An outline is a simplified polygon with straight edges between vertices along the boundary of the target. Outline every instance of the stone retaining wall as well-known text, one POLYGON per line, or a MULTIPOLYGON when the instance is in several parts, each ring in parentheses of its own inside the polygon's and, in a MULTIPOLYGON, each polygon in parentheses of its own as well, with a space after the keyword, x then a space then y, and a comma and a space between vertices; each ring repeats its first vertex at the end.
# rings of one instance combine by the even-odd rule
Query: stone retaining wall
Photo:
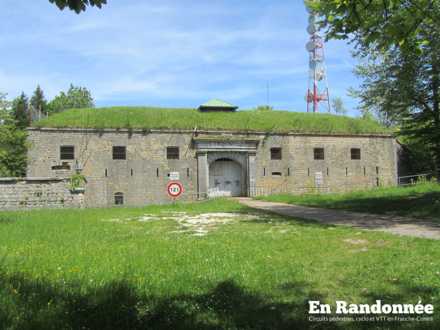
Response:
POLYGON ((5 210, 12 210, 38 208, 79 208, 84 206, 84 199, 83 194, 72 193, 69 188, 70 183, 68 179, 58 178, 0 178, 0 211, 5 210))

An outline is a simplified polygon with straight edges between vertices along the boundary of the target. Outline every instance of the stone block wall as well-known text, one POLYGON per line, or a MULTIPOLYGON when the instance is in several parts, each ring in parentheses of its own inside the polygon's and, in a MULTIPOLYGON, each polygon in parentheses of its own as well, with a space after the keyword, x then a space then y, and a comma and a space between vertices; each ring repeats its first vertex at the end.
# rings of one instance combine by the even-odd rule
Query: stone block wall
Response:
POLYGON ((120 193, 124 194, 124 205, 137 206, 172 202, 166 192, 169 172, 178 172, 186 192, 178 199, 186 201, 196 200, 202 195, 206 196, 206 182, 209 182, 209 160, 221 153, 227 158, 232 153, 238 153, 243 172, 249 179, 246 183, 248 194, 252 196, 280 192, 300 194, 314 192, 342 192, 381 186, 397 185, 397 145, 393 136, 381 135, 340 135, 300 134, 290 133, 282 134, 210 131, 137 130, 118 129, 64 129, 43 128, 29 130, 28 177, 70 177, 79 165, 87 180, 84 198, 85 207, 106 207, 115 205, 115 194, 120 193), (75 147, 75 160, 60 160, 60 148, 64 145, 75 147), (112 146, 126 146, 126 160, 116 160, 112 158, 112 146), (167 159, 165 150, 170 146, 179 147, 179 160, 167 159), (313 148, 325 148, 325 160, 314 160, 313 148), (282 148, 282 156, 280 160, 271 160, 270 148, 282 148), (352 160, 350 154, 351 148, 361 149, 361 160, 352 160), (207 150, 197 144, 197 139, 206 139, 214 141, 206 145, 207 150), (247 150, 245 141, 256 141, 254 150, 247 150), (317 186, 318 173, 321 177, 321 183, 317 186))
POLYGON ((69 188, 70 183, 68 179, 50 178, 0 178, 0 211, 7 210, 32 209, 37 208, 79 208, 84 206, 84 198, 82 194, 72 193, 69 188))

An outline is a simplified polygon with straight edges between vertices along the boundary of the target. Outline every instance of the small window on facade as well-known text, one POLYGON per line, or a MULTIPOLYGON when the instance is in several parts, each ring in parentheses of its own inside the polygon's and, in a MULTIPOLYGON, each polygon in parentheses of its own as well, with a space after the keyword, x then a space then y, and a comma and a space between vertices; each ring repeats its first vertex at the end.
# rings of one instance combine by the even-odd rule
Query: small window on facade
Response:
POLYGON ((63 160, 73 160, 75 159, 74 150, 74 146, 61 146, 60 149, 60 159, 63 160))
POLYGON ((167 147, 167 159, 179 159, 179 148, 177 147, 167 147))
POLYGON ((117 193, 116 192, 114 196, 115 200, 115 205, 123 205, 124 203, 124 194, 120 192, 117 193))
POLYGON ((314 148, 314 159, 317 160, 324 160, 325 158, 324 148, 314 148))
POLYGON ((351 159, 354 160, 360 160, 361 158, 361 149, 357 148, 352 148, 351 151, 351 159))
POLYGON ((125 160, 126 158, 126 147, 124 146, 113 146, 113 159, 116 160, 125 160))
POLYGON ((272 172, 272 176, 282 176, 282 173, 280 172, 272 172))
POLYGON ((271 160, 281 160, 282 158, 282 149, 280 148, 272 148, 270 149, 271 153, 271 160))

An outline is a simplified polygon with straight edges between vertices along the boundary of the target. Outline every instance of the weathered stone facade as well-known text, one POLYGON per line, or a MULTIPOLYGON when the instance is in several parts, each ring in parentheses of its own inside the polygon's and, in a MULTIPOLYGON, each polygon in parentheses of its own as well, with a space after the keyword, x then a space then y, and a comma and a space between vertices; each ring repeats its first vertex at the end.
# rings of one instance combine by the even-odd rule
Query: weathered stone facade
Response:
POLYGON ((84 204, 84 196, 80 193, 75 193, 70 190, 70 183, 68 179, 50 178, 0 178, 0 210, 11 210, 35 208, 81 208, 84 204))
POLYGON ((241 171, 240 190, 242 195, 252 196, 274 192, 299 193, 321 191, 326 192, 347 191, 383 185, 395 185, 397 180, 396 141, 389 135, 328 135, 282 134, 206 131, 137 130, 118 129, 64 129, 34 128, 29 131, 28 177, 45 176, 67 178, 80 169, 86 178, 85 205, 91 207, 102 207, 115 205, 115 193, 123 193, 125 205, 139 205, 170 202, 165 189, 171 172, 179 172, 179 178, 186 190, 180 199, 193 200, 206 197, 211 192, 210 180, 212 164, 219 160, 230 160, 240 165, 241 171), (60 146, 73 146, 75 151, 74 160, 60 160, 60 146), (126 159, 120 160, 112 159, 113 146, 126 146, 126 159), (179 148, 179 159, 167 159, 167 150, 170 146, 179 148), (317 148, 324 148, 324 160, 315 160, 313 150, 317 148), (271 160, 271 148, 281 148, 281 159, 271 160), (351 159, 352 148, 360 149, 362 159, 351 159))

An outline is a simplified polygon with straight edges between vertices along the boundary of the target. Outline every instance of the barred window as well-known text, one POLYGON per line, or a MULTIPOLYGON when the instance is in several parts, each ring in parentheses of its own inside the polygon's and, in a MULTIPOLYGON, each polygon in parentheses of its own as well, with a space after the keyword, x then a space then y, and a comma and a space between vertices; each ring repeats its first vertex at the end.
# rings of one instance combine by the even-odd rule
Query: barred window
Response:
POLYGON ((317 160, 323 160, 325 159, 325 155, 324 148, 314 148, 314 159, 317 160))
POLYGON ((74 146, 61 146, 60 149, 60 159, 63 160, 73 160, 75 159, 74 150, 74 146))
POLYGON ((352 148, 351 151, 351 159, 354 160, 360 160, 361 158, 361 149, 357 148, 352 148))
POLYGON ((271 160, 281 160, 282 158, 282 149, 280 148, 272 148, 270 149, 271 153, 271 160))
POLYGON ((167 147, 167 159, 179 159, 179 147, 167 147))
POLYGON ((124 194, 120 192, 118 192, 114 194, 115 205, 123 205, 124 203, 124 194))
POLYGON ((125 160, 126 158, 126 147, 124 146, 114 146, 113 149, 113 159, 116 160, 125 160))

